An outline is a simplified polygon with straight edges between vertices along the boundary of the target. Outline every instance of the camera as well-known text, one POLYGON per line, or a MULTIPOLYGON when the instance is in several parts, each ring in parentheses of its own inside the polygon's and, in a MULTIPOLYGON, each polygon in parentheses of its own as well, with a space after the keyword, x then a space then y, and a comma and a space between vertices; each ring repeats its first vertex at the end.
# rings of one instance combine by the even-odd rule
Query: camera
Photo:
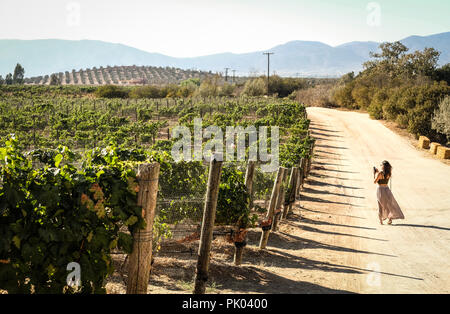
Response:
POLYGON ((373 170, 373 171, 375 175, 378 171, 378 170, 374 165, 373 170))

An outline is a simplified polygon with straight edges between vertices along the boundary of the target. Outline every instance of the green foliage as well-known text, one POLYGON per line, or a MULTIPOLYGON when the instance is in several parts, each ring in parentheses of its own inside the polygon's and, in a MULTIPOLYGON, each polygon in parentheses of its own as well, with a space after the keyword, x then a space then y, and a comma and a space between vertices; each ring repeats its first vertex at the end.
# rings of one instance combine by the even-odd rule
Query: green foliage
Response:
POLYGON ((257 220, 257 215, 251 215, 249 206, 250 204, 250 196, 247 191, 245 184, 245 174, 236 167, 232 165, 227 165, 223 167, 220 183, 216 214, 216 224, 235 225, 241 228, 253 227, 257 220))
POLYGON ((350 109, 360 109, 354 100, 352 90, 353 92, 354 84, 350 83, 338 88, 335 92, 333 96, 334 101, 338 106, 350 109))
POLYGON ((245 84, 242 93, 242 95, 253 97, 258 96, 266 95, 267 87, 266 81, 262 78, 255 78, 257 79, 248 80, 245 84))
POLYGON ((23 84, 24 80, 24 76, 25 72, 24 68, 18 63, 15 68, 13 76, 13 83, 16 84, 23 84))
POLYGON ((79 262, 82 272, 82 286, 78 293, 105 293, 103 284, 106 277, 113 272, 110 255, 111 249, 118 248, 130 254, 132 240, 130 235, 120 231, 121 226, 125 226, 131 231, 144 226, 136 200, 137 185, 135 172, 120 161, 120 156, 115 155, 114 150, 106 152, 104 156, 92 160, 78 171, 70 162, 72 153, 62 147, 56 152, 35 151, 32 155, 44 164, 38 168, 33 168, 31 161, 21 154, 15 139, 11 137, 0 150, 0 171, 1 177, 0 200, 0 259, 10 261, 0 268, 0 288, 12 293, 74 293, 74 290, 66 285, 67 265, 72 262, 79 262))
POLYGON ((424 135, 436 141, 442 138, 443 134, 439 134, 437 130, 433 130, 431 123, 432 115, 437 108, 442 98, 450 94, 450 87, 445 83, 449 66, 437 70, 437 63, 440 53, 430 48, 408 54, 408 48, 398 41, 394 43, 385 43, 380 46, 381 53, 371 54, 374 59, 364 64, 365 70, 355 77, 349 76, 341 78, 341 86, 336 89, 333 98, 337 105, 351 109, 360 109, 367 110, 372 118, 379 119, 387 119, 396 122, 400 127, 405 128, 415 136, 424 135), (441 83, 433 82, 433 79, 440 79, 441 83))
POLYGON ((107 85, 99 87, 98 87, 95 93, 96 96, 100 98, 128 98, 129 94, 128 91, 121 87, 113 85, 107 85))
POLYGON ((294 92, 305 87, 305 83, 303 79, 293 78, 283 78, 277 75, 272 75, 269 80, 269 94, 276 94, 282 98, 287 97, 294 92))
POLYGON ((227 83, 220 87, 219 96, 229 97, 233 96, 234 93, 236 88, 236 85, 232 84, 229 84, 227 83))
MULTIPOLYGON (((130 98, 146 98, 153 99, 162 98, 162 93, 161 89, 156 86, 150 86, 152 85, 148 86, 139 87, 132 89, 130 93, 129 94, 130 98)), ((121 98, 127 98, 125 97, 118 97, 121 98)), ((109 97, 107 98, 111 98, 113 97, 109 97)))
POLYGON ((50 85, 54 86, 55 85, 61 85, 61 81, 57 75, 56 74, 52 74, 50 77, 50 85))
POLYGON ((198 94, 202 97, 218 96, 219 88, 217 78, 213 78, 215 79, 207 79, 202 82, 198 89, 198 94))
POLYGON ((445 135, 448 143, 449 141, 450 143, 450 96, 447 96, 440 102, 439 107, 434 113, 434 115, 432 121, 432 128, 438 132, 445 135))
POLYGON ((447 64, 437 69, 435 75, 435 79, 438 81, 443 81, 447 82, 448 85, 450 85, 450 63, 447 63, 447 64))
POLYGON ((13 83, 13 77, 11 73, 10 73, 6 75, 5 80, 5 84, 8 85, 12 85, 13 83))

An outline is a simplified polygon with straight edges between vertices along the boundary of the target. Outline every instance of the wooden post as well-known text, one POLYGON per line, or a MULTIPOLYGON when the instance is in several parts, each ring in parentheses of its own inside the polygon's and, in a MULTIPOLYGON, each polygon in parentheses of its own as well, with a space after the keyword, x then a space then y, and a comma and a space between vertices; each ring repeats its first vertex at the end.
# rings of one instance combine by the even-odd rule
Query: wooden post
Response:
POLYGON ((308 177, 311 170, 312 161, 314 154, 315 143, 314 142, 311 146, 310 156, 309 160, 308 169, 308 177))
POLYGON ((142 207, 142 214, 146 224, 145 228, 136 232, 133 236, 134 237, 133 250, 130 256, 128 281, 127 286, 127 294, 146 294, 151 270, 152 252, 153 226, 157 197, 160 167, 159 163, 153 163, 151 164, 143 164, 139 165, 137 178, 139 182, 138 205, 142 207))
MULTIPOLYGON (((257 163, 253 161, 249 161, 247 167, 246 175, 245 180, 245 184, 250 197, 249 209, 253 208, 253 181, 255 170, 256 164, 257 163)), ((243 253, 246 242, 246 238, 244 237, 242 242, 236 243, 235 241, 235 245, 234 264, 237 266, 241 265, 243 253)), ((243 230, 241 230, 241 226, 238 226, 238 232, 246 232, 243 230)))
POLYGON ((281 218, 285 220, 290 210, 292 205, 295 201, 296 192, 297 188, 298 169, 297 167, 293 167, 291 171, 289 182, 289 194, 288 201, 287 205, 285 202, 284 207, 284 209, 283 214, 281 218))
POLYGON ((272 229, 270 229, 274 232, 278 230, 278 224, 280 220, 282 214, 281 209, 285 201, 286 194, 286 190, 284 184, 286 180, 288 171, 288 169, 285 169, 283 173, 282 183, 280 187, 280 190, 278 194, 276 206, 276 210, 274 214, 273 224, 272 225, 272 229))
MULTIPOLYGON (((269 206, 266 218, 269 221, 273 221, 273 217, 276 204, 280 188, 284 173, 285 168, 281 167, 280 167, 277 174, 276 180, 275 180, 273 188, 269 206)), ((260 249, 264 249, 266 248, 270 232, 270 228, 265 229, 267 230, 263 230, 260 241, 260 249)))
POLYGON ((304 160, 303 158, 303 163, 302 167, 303 171, 303 176, 302 185, 303 187, 304 182, 307 177, 307 163, 308 159, 306 157, 304 160))
POLYGON ((256 163, 255 161, 249 161, 248 164, 246 172, 245 183, 247 190, 247 191, 250 195, 250 209, 254 208, 253 207, 253 183, 255 171, 256 163))
POLYGON ((222 172, 222 161, 217 161, 214 157, 210 164, 208 184, 205 202, 200 239, 195 283, 194 294, 204 294, 206 290, 206 283, 208 279, 209 263, 212 238, 213 238, 213 232, 219 188, 221 172, 222 172))
POLYGON ((301 187, 303 186, 304 174, 304 159, 302 158, 300 162, 298 173, 298 180, 297 191, 297 195, 301 194, 300 193, 301 187))

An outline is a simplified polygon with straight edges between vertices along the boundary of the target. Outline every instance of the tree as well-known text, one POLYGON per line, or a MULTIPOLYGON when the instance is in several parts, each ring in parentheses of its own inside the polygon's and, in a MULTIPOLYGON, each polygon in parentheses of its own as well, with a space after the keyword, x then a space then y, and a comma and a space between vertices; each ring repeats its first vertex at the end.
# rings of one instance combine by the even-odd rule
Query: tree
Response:
POLYGON ((435 111, 434 116, 432 120, 432 128, 438 132, 445 135, 447 139, 448 142, 450 142, 450 96, 447 96, 440 104, 438 109, 435 111))
POLYGON ((450 63, 447 63, 447 64, 443 66, 440 68, 436 69, 435 75, 435 79, 438 81, 446 81, 450 86, 450 63))
POLYGON ((200 86, 198 90, 198 94, 203 97, 216 96, 218 95, 218 91, 219 89, 217 81, 217 77, 215 77, 211 79, 209 78, 203 81, 200 86))
POLYGON ((1 75, 0 76, 0 86, 4 84, 5 81, 1 75))
POLYGON ((6 85, 12 85, 13 83, 13 77, 11 73, 10 73, 6 75, 5 82, 6 85))
POLYGON ((16 84, 23 84, 24 80, 24 76, 25 72, 24 68, 18 63, 17 64, 14 71, 13 78, 13 83, 16 84))
POLYGON ((61 82, 57 74, 52 74, 50 78, 50 85, 60 85, 61 83, 61 82))
POLYGON ((382 43, 380 46, 381 53, 375 53, 371 52, 370 56, 375 59, 367 62, 363 65, 366 70, 381 70, 387 73, 393 73, 399 66, 399 61, 405 54, 408 50, 408 48, 400 42, 388 43, 382 43))

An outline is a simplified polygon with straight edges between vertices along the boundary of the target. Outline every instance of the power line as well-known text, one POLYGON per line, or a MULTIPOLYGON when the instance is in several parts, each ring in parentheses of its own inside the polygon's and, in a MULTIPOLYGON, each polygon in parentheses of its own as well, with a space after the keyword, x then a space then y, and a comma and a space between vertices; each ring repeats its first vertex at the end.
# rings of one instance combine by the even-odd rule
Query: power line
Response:
POLYGON ((270 72, 270 55, 272 55, 275 53, 271 52, 265 52, 267 53, 263 53, 263 55, 267 55, 268 61, 267 79, 267 94, 269 97, 269 88, 270 72))

